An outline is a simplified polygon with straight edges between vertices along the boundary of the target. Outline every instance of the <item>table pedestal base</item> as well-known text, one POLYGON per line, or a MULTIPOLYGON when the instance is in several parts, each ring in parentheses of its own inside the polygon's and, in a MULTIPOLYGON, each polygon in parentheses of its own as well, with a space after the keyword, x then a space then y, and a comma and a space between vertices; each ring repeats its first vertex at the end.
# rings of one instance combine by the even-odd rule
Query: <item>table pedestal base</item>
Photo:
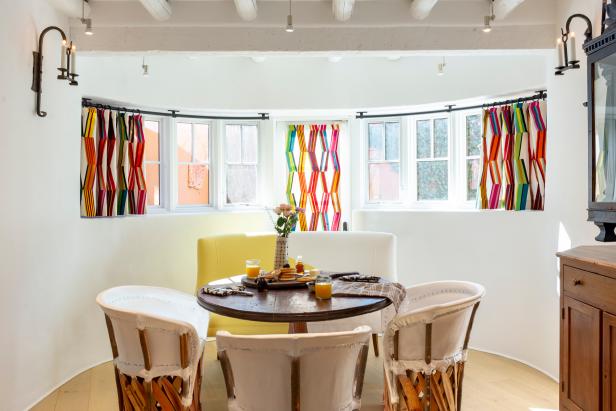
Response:
POLYGON ((308 332, 307 327, 307 323, 305 322, 297 322, 293 323, 289 323, 288 332, 288 334, 295 334, 306 333, 308 332))

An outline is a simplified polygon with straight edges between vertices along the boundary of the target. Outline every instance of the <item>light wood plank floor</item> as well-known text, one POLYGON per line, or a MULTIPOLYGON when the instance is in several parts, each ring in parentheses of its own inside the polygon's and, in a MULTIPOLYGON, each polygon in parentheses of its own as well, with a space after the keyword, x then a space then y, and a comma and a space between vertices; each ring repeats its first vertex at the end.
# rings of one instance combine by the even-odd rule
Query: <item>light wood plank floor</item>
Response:
MULTIPOLYGON (((469 355, 463 387, 463 410, 468 411, 549 411, 558 410, 558 387, 557 383, 535 370, 520 363, 497 356, 476 351, 472 351, 469 355)), ((117 403, 112 363, 105 363, 76 376, 51 394, 34 407, 33 411, 102 411, 117 410, 117 403)), ((215 341, 206 344, 206 357, 202 399, 204 411, 226 411, 226 393, 221 370, 216 358, 215 341)), ((382 360, 374 357, 371 350, 367 370, 362 402, 362 410, 371 411, 382 410, 382 393, 383 387, 382 360)))

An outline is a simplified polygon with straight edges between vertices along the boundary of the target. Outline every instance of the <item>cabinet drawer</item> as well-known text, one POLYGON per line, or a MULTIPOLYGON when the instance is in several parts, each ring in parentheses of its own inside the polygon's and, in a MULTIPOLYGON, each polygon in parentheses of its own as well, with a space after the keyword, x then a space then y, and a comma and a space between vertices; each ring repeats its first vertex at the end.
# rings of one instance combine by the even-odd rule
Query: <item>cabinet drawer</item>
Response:
POLYGON ((612 312, 616 313, 616 280, 600 275, 568 266, 564 266, 563 285, 564 293, 578 300, 586 302, 596 307, 612 312))

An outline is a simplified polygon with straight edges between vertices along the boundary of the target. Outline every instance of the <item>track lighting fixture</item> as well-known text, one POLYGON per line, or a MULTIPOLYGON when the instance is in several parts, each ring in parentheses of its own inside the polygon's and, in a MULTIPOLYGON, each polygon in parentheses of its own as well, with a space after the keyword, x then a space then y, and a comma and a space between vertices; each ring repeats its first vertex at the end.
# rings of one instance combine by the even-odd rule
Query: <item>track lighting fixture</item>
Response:
POLYGON ((86 25, 85 30, 85 34, 88 35, 93 35, 94 33, 93 29, 92 28, 92 19, 90 18, 85 18, 85 4, 89 1, 87 0, 82 0, 82 16, 80 20, 82 24, 86 25))
POLYGON ((439 76, 443 76, 445 73, 444 69, 445 71, 446 63, 444 57, 442 63, 439 63, 437 67, 437 75, 439 76))
POLYGON ((494 0, 488 0, 490 6, 489 15, 484 16, 484 25, 482 31, 485 33, 490 33, 492 30, 491 22, 495 20, 494 7, 494 0))
POLYGON ((287 25, 285 31, 289 33, 295 32, 294 31, 293 21, 292 10, 292 3, 291 5, 292 0, 289 0, 289 13, 287 17, 287 25))

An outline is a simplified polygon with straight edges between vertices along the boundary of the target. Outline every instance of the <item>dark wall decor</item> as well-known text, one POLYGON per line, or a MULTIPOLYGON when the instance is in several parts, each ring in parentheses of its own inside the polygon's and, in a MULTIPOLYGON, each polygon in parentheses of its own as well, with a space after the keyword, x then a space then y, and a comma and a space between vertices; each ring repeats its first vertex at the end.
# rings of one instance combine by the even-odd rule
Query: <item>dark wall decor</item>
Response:
POLYGON ((584 43, 584 50, 587 55, 588 123, 588 159, 589 165, 588 182, 589 186, 588 195, 588 220, 593 222, 599 227, 600 232, 596 240, 604 242, 611 242, 616 241, 616 235, 614 231, 616 227, 616 29, 616 1, 608 2, 604 0, 603 9, 602 34, 595 38, 584 43))

